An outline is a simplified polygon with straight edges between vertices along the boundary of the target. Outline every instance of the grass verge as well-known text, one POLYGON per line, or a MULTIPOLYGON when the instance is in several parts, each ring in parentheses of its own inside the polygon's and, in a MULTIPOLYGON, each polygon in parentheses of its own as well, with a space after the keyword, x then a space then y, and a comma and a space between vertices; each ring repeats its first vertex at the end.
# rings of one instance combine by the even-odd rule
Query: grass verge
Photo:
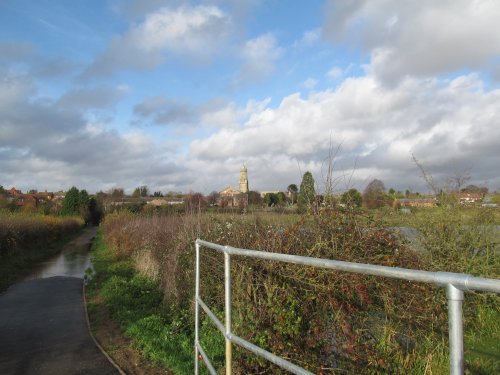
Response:
POLYGON ((105 245, 101 231, 99 231, 92 247, 93 270, 89 276, 90 281, 86 289, 89 318, 93 333, 102 346, 124 371, 131 374, 157 374, 161 373, 192 374, 194 369, 193 362, 193 339, 191 331, 186 324, 191 322, 183 318, 182 313, 173 314, 174 309, 162 303, 163 297, 156 283, 136 272, 133 261, 127 260, 117 260, 113 253, 105 245))

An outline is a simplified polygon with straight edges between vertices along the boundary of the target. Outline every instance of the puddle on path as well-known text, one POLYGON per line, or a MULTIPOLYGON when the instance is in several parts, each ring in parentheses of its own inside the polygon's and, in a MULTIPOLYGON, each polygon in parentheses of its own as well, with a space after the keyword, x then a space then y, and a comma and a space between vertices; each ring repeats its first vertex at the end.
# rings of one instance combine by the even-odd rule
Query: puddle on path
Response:
POLYGON ((89 245, 84 243, 73 243, 68 246, 59 254, 47 260, 36 265, 23 280, 29 280, 43 278, 47 278, 55 276, 63 276, 83 278, 87 269, 91 267, 90 252, 89 245))

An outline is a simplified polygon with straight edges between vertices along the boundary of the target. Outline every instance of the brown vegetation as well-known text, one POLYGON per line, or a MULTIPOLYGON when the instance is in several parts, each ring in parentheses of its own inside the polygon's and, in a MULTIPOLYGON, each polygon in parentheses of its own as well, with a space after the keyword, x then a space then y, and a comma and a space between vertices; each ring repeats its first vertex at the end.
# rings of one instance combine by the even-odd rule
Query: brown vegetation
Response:
POLYGON ((60 239, 63 235, 74 232, 81 228, 83 224, 83 219, 74 217, 61 217, 21 214, 4 213, 0 213, 0 258, 34 246, 42 247, 52 243, 60 239))
MULTIPOLYGON (((236 334, 314 372, 321 373, 338 369, 379 373, 397 372, 402 368, 440 367, 444 357, 426 356, 425 351, 436 350, 436 345, 426 345, 422 343, 442 344, 446 339, 447 326, 444 294, 435 291, 432 287, 423 285, 242 258, 232 261, 233 288, 233 327, 236 334)), ((158 280, 164 293, 165 301, 175 311, 187 312, 186 329, 191 329, 194 285, 194 240, 198 237, 214 242, 244 248, 417 269, 428 267, 426 261, 404 247, 394 235, 372 222, 362 226, 353 210, 341 211, 324 211, 313 217, 303 217, 290 223, 273 223, 258 216, 240 216, 236 217, 203 215, 142 217, 127 215, 116 215, 106 218, 104 225, 105 240, 119 258, 133 257, 142 272, 158 280)), ((202 298, 217 311, 223 311, 223 257, 205 248, 202 252, 202 298)), ((266 363, 236 349, 236 372, 241 373, 280 372, 266 363)))

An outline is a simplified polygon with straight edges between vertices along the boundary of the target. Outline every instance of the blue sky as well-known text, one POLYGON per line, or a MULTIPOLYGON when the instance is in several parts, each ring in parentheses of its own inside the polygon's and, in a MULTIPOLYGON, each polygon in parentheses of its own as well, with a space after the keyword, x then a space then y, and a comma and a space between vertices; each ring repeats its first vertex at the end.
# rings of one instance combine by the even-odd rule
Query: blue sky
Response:
POLYGON ((488 186, 491 190, 500 189, 500 34, 497 29, 500 7, 496 1, 398 1, 394 0, 308 1, 219 0, 195 1, 126 0, 73 2, 58 0, 0 1, 0 185, 23 189, 60 190, 75 185, 93 192, 121 186, 130 192, 135 186, 148 185, 151 190, 209 192, 237 185, 239 166, 247 165, 251 190, 284 190, 289 183, 299 184, 303 173, 310 169, 321 192, 326 181, 325 161, 335 149, 334 182, 338 193, 353 186, 361 190, 376 177, 389 188, 429 191, 412 159, 413 153, 440 187, 451 187, 455 175, 470 175, 469 183, 488 186))

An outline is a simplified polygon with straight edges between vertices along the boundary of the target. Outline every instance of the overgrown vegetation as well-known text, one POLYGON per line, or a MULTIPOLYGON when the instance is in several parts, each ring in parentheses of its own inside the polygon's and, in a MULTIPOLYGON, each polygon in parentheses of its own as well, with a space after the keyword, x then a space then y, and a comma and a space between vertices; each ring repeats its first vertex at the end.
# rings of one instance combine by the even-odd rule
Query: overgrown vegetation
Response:
POLYGON ((33 264, 60 250, 60 243, 64 241, 73 234, 78 232, 83 227, 83 219, 76 217, 58 217, 0 211, 0 290, 4 288, 21 273, 33 264))
MULTIPOLYGON (((118 252, 109 250, 102 238, 102 233, 99 231, 92 248, 93 264, 94 271, 90 276, 90 281, 86 291, 91 296, 100 296, 96 300, 102 300, 110 312, 114 320, 119 323, 125 335, 131 338, 135 347, 141 350, 147 358, 171 370, 177 374, 193 374, 193 335, 191 330, 185 328, 190 318, 167 304, 162 303, 163 295, 158 286, 152 279, 138 273, 134 262, 129 259, 123 259, 123 255, 118 252)), ((206 328, 201 329, 207 337, 215 337, 213 328, 205 324, 206 328)), ((89 305, 90 319, 95 306, 89 305)), ((215 344, 221 345, 220 338, 215 344)))
MULTIPOLYGON (((136 344, 147 351, 151 357, 178 373, 192 373, 192 359, 194 268, 194 240, 198 237, 221 244, 277 252, 417 269, 465 272, 484 277, 497 277, 500 264, 498 256, 498 214, 491 210, 468 210, 424 209, 412 215, 402 215, 386 210, 383 217, 394 226, 413 226, 421 232, 419 238, 423 251, 416 252, 407 241, 396 236, 373 212, 350 206, 328 210, 312 216, 255 214, 234 216, 205 214, 148 216, 124 214, 107 216, 103 226, 111 269, 132 259, 138 271, 158 284, 164 296, 159 298, 151 288, 149 293, 164 302, 152 310, 139 311, 139 319, 129 318, 127 313, 114 312, 115 317, 123 324, 126 333, 136 338, 136 344)), ((354 372, 367 373, 446 373, 448 368, 446 299, 443 290, 427 285, 348 274, 242 258, 232 261, 233 293, 233 329, 236 334, 316 373, 354 372)), ((466 368, 469 373, 499 373, 500 312, 498 295, 467 292, 464 306, 466 341, 466 368)), ((207 249, 202 249, 202 299, 223 317, 223 256, 207 249)), ((146 283, 145 279, 131 273, 128 281, 114 274, 102 281, 97 267, 97 274, 110 306, 126 306, 126 311, 135 311, 126 301, 113 302, 113 293, 127 299, 128 292, 119 288, 126 285, 134 290, 135 283, 146 283)), ((281 373, 279 369, 235 347, 235 373, 281 373)), ((205 316, 201 338, 210 357, 223 369, 223 338, 205 316)), ((140 298, 142 293, 136 292, 133 298, 140 298)))

